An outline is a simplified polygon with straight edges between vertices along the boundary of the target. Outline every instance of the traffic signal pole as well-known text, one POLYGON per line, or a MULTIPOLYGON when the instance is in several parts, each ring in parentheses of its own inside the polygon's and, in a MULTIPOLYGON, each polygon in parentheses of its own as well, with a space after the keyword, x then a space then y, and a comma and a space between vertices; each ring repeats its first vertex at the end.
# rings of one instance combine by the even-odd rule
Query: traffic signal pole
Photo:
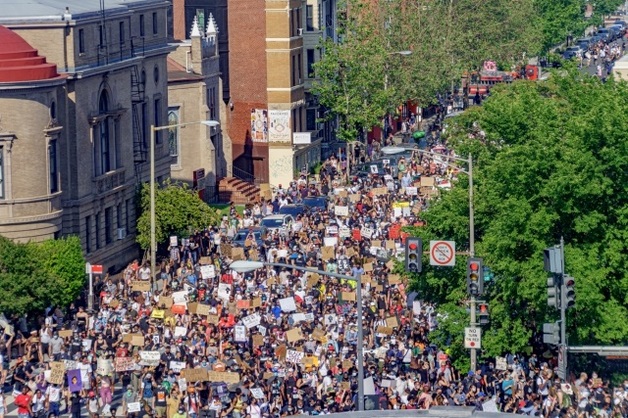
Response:
POLYGON ((559 371, 563 374, 562 379, 566 379, 568 367, 567 360, 567 349, 568 345, 566 337, 566 311, 567 307, 565 279, 565 266, 564 243, 562 235, 560 241, 561 267, 561 280, 560 303, 560 332, 561 344, 559 347, 559 360, 559 364, 559 371))
MULTIPOLYGON (((473 166, 472 155, 469 153, 468 162, 469 192, 469 255, 472 259, 475 255, 474 219, 473 190, 473 166)), ((476 327, 476 296, 471 294, 470 303, 470 327, 476 327)), ((477 352, 475 348, 470 348, 470 361, 471 369, 474 373, 477 369, 477 352)))

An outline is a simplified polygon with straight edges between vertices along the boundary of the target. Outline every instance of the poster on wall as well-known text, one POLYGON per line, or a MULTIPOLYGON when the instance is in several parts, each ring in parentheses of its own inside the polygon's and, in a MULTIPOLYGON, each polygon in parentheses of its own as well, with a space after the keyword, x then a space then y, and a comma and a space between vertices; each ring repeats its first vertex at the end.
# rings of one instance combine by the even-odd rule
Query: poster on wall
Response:
POLYGON ((269 123, 268 140, 272 142, 291 142, 290 114, 290 110, 269 110, 268 113, 269 123))
POLYGON ((253 142, 268 142, 268 124, 267 111, 264 109, 251 109, 251 138, 253 142))

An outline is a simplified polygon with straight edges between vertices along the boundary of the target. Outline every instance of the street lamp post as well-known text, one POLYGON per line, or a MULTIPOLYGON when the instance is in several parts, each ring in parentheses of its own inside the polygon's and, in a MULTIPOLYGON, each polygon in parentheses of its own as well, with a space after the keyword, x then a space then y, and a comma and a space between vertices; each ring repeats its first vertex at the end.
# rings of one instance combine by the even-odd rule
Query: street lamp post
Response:
POLYGON ((357 411, 364 411, 364 352, 363 314, 362 299, 362 285, 361 276, 356 277, 304 267, 281 263, 249 261, 242 260, 232 262, 229 267, 233 270, 237 272, 243 273, 257 270, 266 266, 275 267, 283 267, 316 274, 325 275, 356 282, 357 322, 358 333, 357 338, 357 356, 358 378, 358 388, 357 411))
MULTIPOLYGON (((467 174, 469 178, 469 257, 474 257, 475 255, 474 213, 473 196, 473 161, 472 156, 470 153, 467 159, 456 157, 446 156, 428 151, 422 150, 418 150, 418 152, 434 156, 441 156, 455 160, 455 161, 466 162, 468 166, 467 172, 457 166, 453 166, 460 171, 467 174)), ((475 295, 471 295, 470 300, 470 324, 472 327, 476 326, 476 299, 475 295)), ((472 372, 475 372, 477 367, 477 349, 471 347, 470 352, 470 360, 472 372)), ((449 166, 452 167, 452 165, 445 163, 449 166)))
POLYGON ((155 202, 155 140, 156 132, 176 127, 181 127, 189 125, 195 125, 202 124, 211 127, 215 127, 219 125, 219 122, 211 120, 203 120, 205 121, 200 121, 174 124, 162 126, 157 126, 151 125, 150 130, 150 213, 150 260, 151 282, 155 283, 156 267, 156 225, 155 202))

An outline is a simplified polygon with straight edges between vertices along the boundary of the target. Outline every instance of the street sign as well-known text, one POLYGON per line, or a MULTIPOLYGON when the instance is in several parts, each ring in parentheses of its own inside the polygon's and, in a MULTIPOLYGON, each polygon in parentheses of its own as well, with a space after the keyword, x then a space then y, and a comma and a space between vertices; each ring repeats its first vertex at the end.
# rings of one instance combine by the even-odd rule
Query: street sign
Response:
POLYGON ((477 327, 465 327, 465 337, 464 342, 465 348, 476 349, 481 349, 481 329, 477 327))
POLYGON ((92 264, 91 269, 92 274, 103 274, 103 266, 101 265, 93 265, 92 264))
POLYGON ((566 378, 566 354, 565 345, 560 345, 558 351, 558 367, 557 374, 560 379, 565 380, 566 378))
POLYGON ((430 265, 439 266, 455 266, 455 241, 430 241, 430 265))

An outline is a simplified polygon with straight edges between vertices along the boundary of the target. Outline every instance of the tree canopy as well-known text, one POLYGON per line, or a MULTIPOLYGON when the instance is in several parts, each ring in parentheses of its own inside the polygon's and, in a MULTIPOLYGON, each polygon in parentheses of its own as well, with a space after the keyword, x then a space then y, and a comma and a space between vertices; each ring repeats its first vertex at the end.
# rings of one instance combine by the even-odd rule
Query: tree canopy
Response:
POLYGON ((15 243, 5 238, 0 236, 0 312, 12 314, 20 314, 32 312, 40 312, 50 305, 67 306, 77 298, 85 284, 85 263, 79 238, 74 236, 60 239, 28 244, 15 243))
MULTIPOLYGON (((197 229, 201 229, 218 224, 221 218, 218 211, 210 207, 200 199, 197 192, 191 189, 185 183, 177 184, 167 182, 162 185, 156 187, 155 193, 156 235, 157 244, 166 242, 170 236, 187 236, 197 229)), ((150 184, 144 184, 140 194, 141 212, 137 226, 138 231, 136 240, 143 249, 148 249, 150 245, 150 184)))
MULTIPOLYGON (((454 122, 449 139, 458 153, 474 155, 475 215, 476 255, 482 257, 495 276, 483 298, 489 302, 490 324, 483 337, 484 355, 493 356, 510 351, 525 351, 541 330, 542 323, 556 320, 558 314, 547 306, 546 286, 548 274, 543 269, 542 250, 565 239, 565 271, 576 279, 576 306, 568 311, 569 344, 616 344, 628 341, 628 323, 616 319, 628 317, 628 149, 625 135, 628 125, 628 83, 611 80, 604 84, 575 70, 569 70, 542 82, 517 82, 496 88, 482 106, 469 110, 454 122)), ((453 340, 453 346, 460 346, 462 334, 453 332, 458 322, 450 323, 464 312, 465 262, 463 258, 454 269, 429 268, 411 281, 425 298, 441 303, 449 314, 437 338, 453 340)), ((450 239, 456 241, 457 249, 468 247, 468 182, 464 176, 451 191, 443 194, 424 215, 428 226, 411 231, 425 239, 450 239)))

